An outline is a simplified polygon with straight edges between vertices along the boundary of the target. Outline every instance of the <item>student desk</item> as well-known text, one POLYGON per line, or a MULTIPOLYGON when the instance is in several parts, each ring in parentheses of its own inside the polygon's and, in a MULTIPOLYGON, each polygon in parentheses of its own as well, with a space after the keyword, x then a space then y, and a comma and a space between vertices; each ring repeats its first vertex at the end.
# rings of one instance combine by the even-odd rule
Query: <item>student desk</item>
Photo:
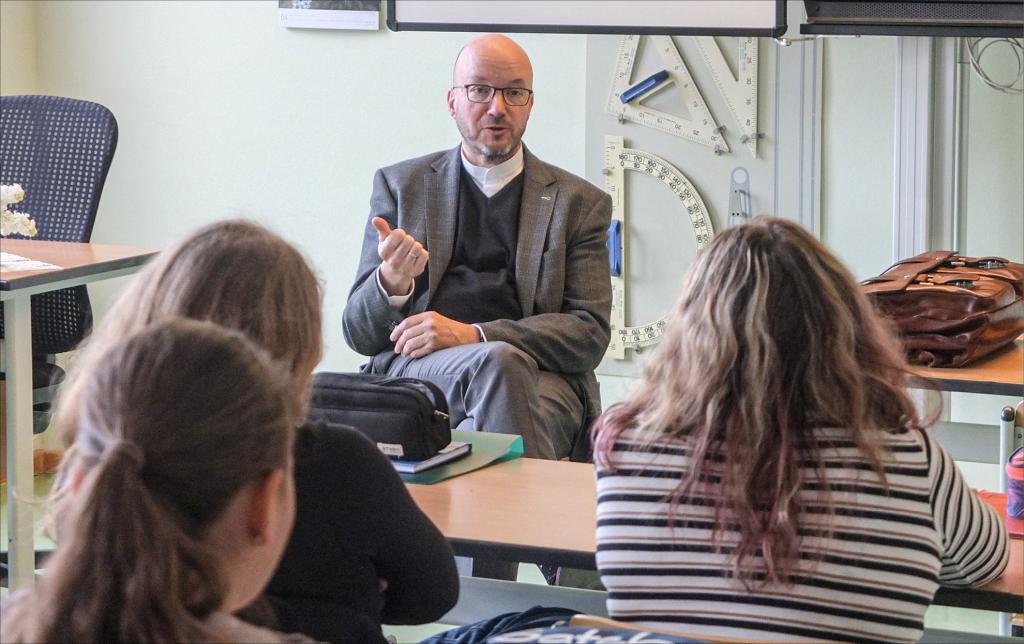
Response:
MULTIPOLYGON (((1024 342, 1020 338, 1008 348, 963 368, 940 368, 912 367, 911 387, 951 392, 976 393, 1019 397, 1024 399, 1024 342)), ((1004 467, 1014 449, 1024 444, 1024 428, 1015 426, 1013 410, 1000 410, 997 422, 982 425, 966 423, 938 422, 933 429, 933 434, 957 460, 995 463, 1000 468, 1000 491, 1007 491, 1004 467), (993 425, 999 429, 997 441, 991 441, 993 425)))
POLYGON ((1009 349, 998 352, 966 367, 956 368, 932 368, 916 366, 911 368, 914 375, 912 382, 913 387, 922 387, 937 386, 941 391, 991 394, 1013 396, 1024 396, 1024 343, 1019 338, 1009 349))
POLYGON ((6 359, 6 406, 8 462, 8 579, 11 590, 30 587, 34 578, 33 527, 32 392, 31 316, 30 295, 135 273, 156 251, 144 248, 83 243, 4 239, 0 245, 5 252, 56 265, 56 269, 3 272, 0 276, 0 300, 3 304, 6 359))
MULTIPOLYGON (((536 563, 554 563, 582 569, 595 569, 596 538, 595 533, 596 500, 594 466, 589 464, 537 460, 523 458, 495 465, 433 485, 409 485, 408 489, 418 505, 450 541, 457 555, 536 563)), ((939 588, 934 604, 1019 613, 1024 607, 1024 539, 1011 539, 1011 561, 1002 577, 979 589, 959 590, 939 588)))

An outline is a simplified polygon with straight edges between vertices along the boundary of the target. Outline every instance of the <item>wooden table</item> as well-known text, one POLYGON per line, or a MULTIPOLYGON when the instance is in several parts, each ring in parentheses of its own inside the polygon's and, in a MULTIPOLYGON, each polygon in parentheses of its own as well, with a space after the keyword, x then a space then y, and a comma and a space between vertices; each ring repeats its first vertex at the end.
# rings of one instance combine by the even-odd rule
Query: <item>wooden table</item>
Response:
MULTIPOLYGON (((1024 397, 1024 339, 1020 338, 1009 347, 964 368, 940 368, 912 367, 913 376, 910 387, 951 392, 976 393, 1024 397)), ((935 435, 957 460, 968 460, 995 463, 999 468, 1000 491, 1006 491, 1007 482, 1003 468, 1011 453, 1024 443, 1024 433, 1016 426, 1013 408, 993 409, 993 423, 981 425, 946 421, 939 421, 934 428, 935 435), (991 428, 997 428, 997 441, 992 441, 991 428)))
POLYGON ((1 251, 59 266, 55 269, 0 272, 0 300, 4 308, 4 328, 6 355, 6 406, 8 461, 8 579, 11 590, 32 586, 34 576, 32 501, 33 497, 32 430, 32 368, 30 295, 131 274, 157 252, 152 249, 97 244, 5 239, 0 242, 1 251))
POLYGON ((978 362, 962 368, 940 368, 912 367, 915 378, 912 385, 924 388, 934 386, 941 390, 970 393, 979 393, 1016 396, 1024 396, 1024 341, 1018 339, 1010 348, 984 358, 978 362))
POLYGON ((409 485, 408 489, 419 506, 449 540, 458 555, 545 564, 557 564, 586 569, 596 569, 594 554, 596 550, 596 497, 593 465, 522 458, 484 468, 462 476, 432 485, 409 485))
MULTIPOLYGON (((596 569, 596 499, 594 465, 530 459, 518 459, 489 467, 433 485, 409 485, 408 489, 418 505, 449 540, 457 555, 536 563, 554 563, 582 569, 596 569)), ((1012 538, 1010 563, 1002 577, 980 588, 968 590, 939 589, 934 600, 935 604, 1008 612, 1021 612, 1024 608, 1024 541, 1012 538)))

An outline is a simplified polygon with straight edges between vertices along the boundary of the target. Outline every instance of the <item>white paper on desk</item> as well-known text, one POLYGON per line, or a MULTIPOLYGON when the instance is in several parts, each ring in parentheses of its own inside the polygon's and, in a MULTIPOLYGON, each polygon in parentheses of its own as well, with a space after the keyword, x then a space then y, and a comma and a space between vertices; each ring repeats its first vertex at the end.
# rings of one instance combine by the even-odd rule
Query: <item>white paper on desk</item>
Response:
POLYGON ((36 270, 53 269, 58 269, 61 267, 51 264, 31 259, 14 254, 5 252, 0 252, 0 271, 7 272, 36 270))

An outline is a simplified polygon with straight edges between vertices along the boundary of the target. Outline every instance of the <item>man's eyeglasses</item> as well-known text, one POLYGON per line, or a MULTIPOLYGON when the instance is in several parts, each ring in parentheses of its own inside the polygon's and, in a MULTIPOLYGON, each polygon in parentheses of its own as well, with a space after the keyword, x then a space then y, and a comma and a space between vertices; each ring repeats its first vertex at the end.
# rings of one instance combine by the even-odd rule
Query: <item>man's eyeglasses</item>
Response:
POLYGON ((498 88, 482 84, 469 84, 465 85, 452 87, 455 89, 461 87, 465 89, 469 101, 477 103, 489 103, 493 98, 496 91, 501 90, 504 101, 508 106, 525 106, 529 101, 533 91, 529 89, 514 87, 510 87, 498 88))

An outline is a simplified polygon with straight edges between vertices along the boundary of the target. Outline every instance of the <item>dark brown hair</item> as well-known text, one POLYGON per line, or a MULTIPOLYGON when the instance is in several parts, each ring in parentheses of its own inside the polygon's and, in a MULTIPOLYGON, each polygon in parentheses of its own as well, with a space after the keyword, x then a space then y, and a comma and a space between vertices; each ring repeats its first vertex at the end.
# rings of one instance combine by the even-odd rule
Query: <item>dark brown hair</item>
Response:
POLYGON ((216 552, 205 541, 208 528, 244 486, 289 465, 294 435, 287 371, 240 334, 207 322, 180 319, 161 322, 124 339, 96 359, 90 372, 81 375, 75 453, 85 475, 77 492, 64 498, 61 508, 59 544, 33 594, 14 604, 2 628, 5 641, 153 642, 210 640, 202 621, 221 606, 228 590, 216 552))
MULTIPOLYGON (((716 506, 716 531, 735 525, 740 534, 735 559, 736 575, 745 581, 762 571, 766 582, 785 580, 799 557, 801 507, 798 496, 803 484, 803 469, 809 462, 824 479, 823 453, 813 448, 811 431, 820 427, 850 428, 854 440, 884 484, 879 432, 920 427, 917 412, 904 390, 908 371, 893 334, 875 314, 853 277, 822 244, 797 224, 783 219, 764 217, 721 233, 691 265, 661 344, 646 366, 639 387, 621 404, 608 410, 594 427, 597 462, 611 469, 614 441, 625 429, 637 429, 650 440, 685 436, 692 446, 689 471, 674 493, 674 503, 693 490, 705 490, 716 506), (764 570, 746 570, 744 563, 763 554, 764 570)), ((821 490, 821 501, 830 507, 828 489, 821 490)))

